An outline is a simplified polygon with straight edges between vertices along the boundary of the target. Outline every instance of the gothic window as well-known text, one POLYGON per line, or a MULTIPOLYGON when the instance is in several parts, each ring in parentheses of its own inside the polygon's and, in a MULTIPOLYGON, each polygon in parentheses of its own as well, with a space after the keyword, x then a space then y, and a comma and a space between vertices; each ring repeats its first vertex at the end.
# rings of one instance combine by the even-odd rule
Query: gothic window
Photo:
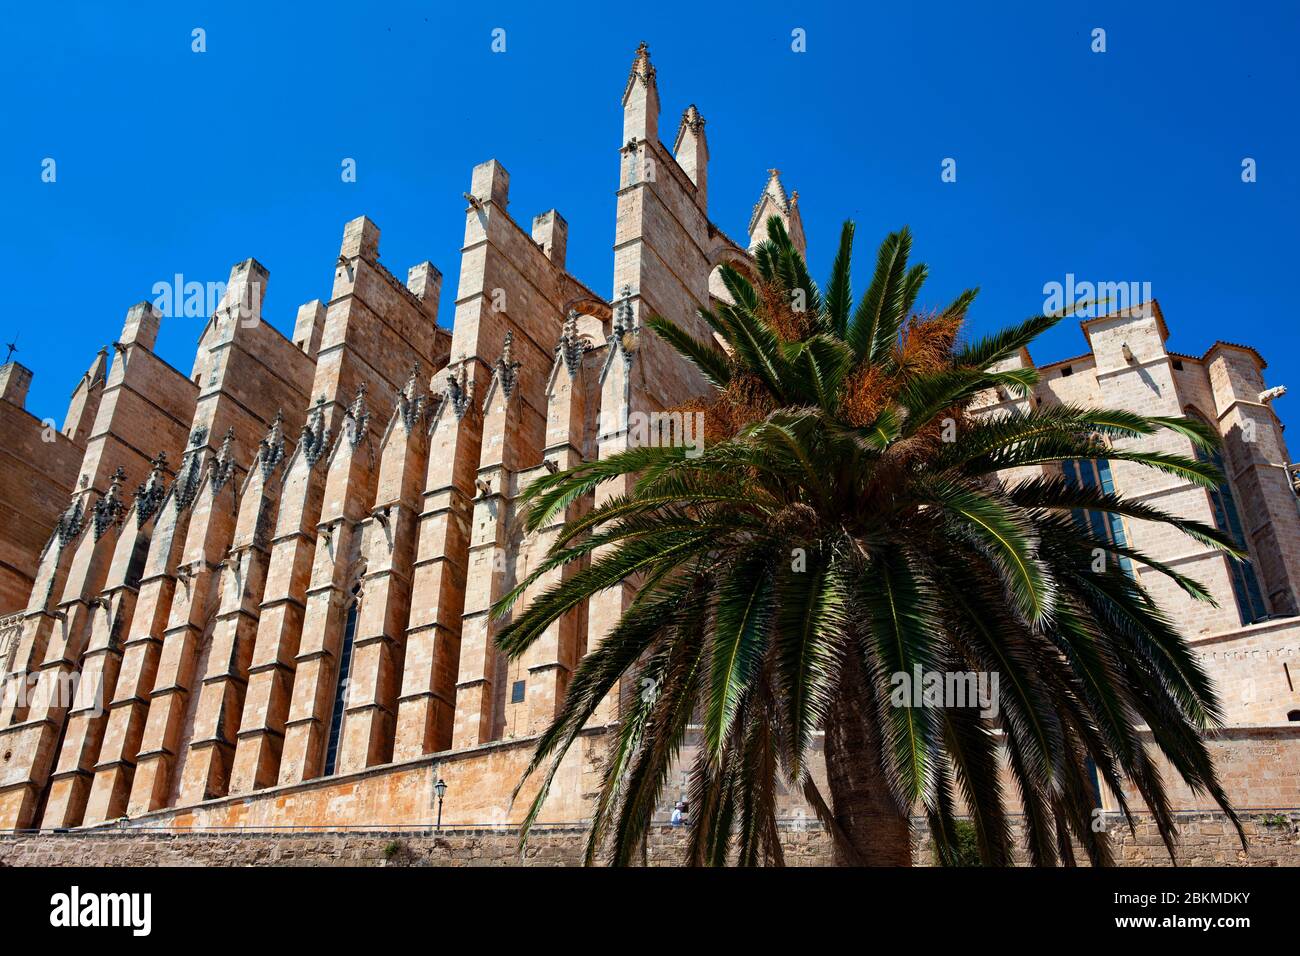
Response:
POLYGON ((1092 804, 1094 808, 1102 808, 1102 797, 1100 781, 1097 767, 1093 758, 1090 756, 1086 758, 1086 766, 1087 778, 1091 785, 1092 804))
MULTIPOLYGON (((1218 487, 1209 491, 1215 523, 1218 529, 1228 534, 1242 550, 1248 550, 1248 544, 1224 459, 1219 449, 1208 452, 1197 446, 1194 451, 1198 460, 1211 462, 1224 477, 1218 487)), ((1254 567, 1251 563, 1228 558, 1228 562, 1235 599, 1242 624, 1247 625, 1266 619, 1268 612, 1254 567)))
POLYGON ((324 777, 335 774, 344 711, 346 704, 352 653, 360 601, 359 597, 360 585, 353 587, 353 598, 349 604, 339 656, 338 671, 332 712, 330 721, 324 772, 324 777))
POLYGON ((133 550, 125 578, 127 585, 133 588, 138 588, 141 580, 148 554, 150 539, 144 535, 140 535, 133 550))
MULTIPOLYGON (((1063 461, 1062 466, 1067 483, 1073 486, 1096 490, 1105 494, 1112 494, 1115 490, 1109 462, 1103 459, 1094 460, 1076 459, 1063 461)), ((1072 516, 1078 525, 1089 531, 1097 538, 1119 547, 1128 547, 1121 516, 1117 514, 1075 509, 1072 516)), ((1128 557, 1120 557, 1120 567, 1132 576, 1132 563, 1128 557)))

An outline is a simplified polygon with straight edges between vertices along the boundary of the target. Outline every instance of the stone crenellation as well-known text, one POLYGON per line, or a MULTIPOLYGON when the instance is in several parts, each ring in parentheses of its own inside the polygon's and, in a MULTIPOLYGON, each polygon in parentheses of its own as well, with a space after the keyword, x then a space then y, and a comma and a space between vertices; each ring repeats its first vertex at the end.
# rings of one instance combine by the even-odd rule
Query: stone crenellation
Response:
MULTIPOLYGON (((656 72, 644 43, 636 52, 624 91, 615 228, 609 299, 566 270, 568 222, 552 208, 523 228, 508 212, 510 174, 494 159, 472 169, 451 328, 437 325, 442 274, 427 260, 410 268, 405 284, 379 263, 380 228, 364 215, 345 224, 329 297, 299 306, 288 338, 261 316, 269 270, 250 258, 233 266, 224 297, 202 333, 191 373, 171 368, 153 352, 161 316, 148 302, 130 307, 120 338, 96 356, 74 389, 63 429, 49 429, 22 408, 31 372, 13 362, 0 369, 0 447, 10 465, 0 483, 0 656, 8 686, 21 681, 34 692, 4 697, 0 716, 0 829, 430 824, 434 773, 447 777, 449 823, 508 825, 523 816, 529 789, 509 800, 536 738, 556 713, 578 662, 608 634, 635 594, 631 582, 609 589, 559 621, 517 661, 498 654, 490 608, 536 565, 565 520, 628 490, 621 481, 573 503, 551 526, 525 537, 516 500, 539 476, 630 447, 629 416, 662 412, 705 393, 702 375, 643 326, 660 313, 702 338, 711 332, 696 312, 727 296, 718 267, 748 264, 770 216, 780 217, 798 248, 806 247, 797 197, 769 170, 743 248, 708 219, 706 122, 695 104, 685 108, 671 152, 660 138, 656 72)), ((1230 795, 1239 806, 1258 811, 1300 807, 1300 618, 1300 519, 1281 427, 1255 350, 1220 341, 1199 358, 1167 351, 1164 318, 1157 302, 1083 323, 1089 353, 1039 368, 1043 380, 1029 396, 984 395, 979 414, 1056 403, 1097 404, 1203 418, 1224 435, 1229 484, 1217 496, 1168 476, 1153 478, 1120 460, 1086 477, 1182 514, 1238 530, 1253 559, 1249 572, 1165 529, 1125 520, 1110 530, 1139 550, 1208 584, 1219 605, 1196 604, 1144 566, 1134 571, 1171 611, 1220 685, 1227 724, 1214 744, 1230 795)), ((626 686, 613 691, 559 772, 544 818, 576 826, 588 816, 626 686)), ((243 837, 258 859, 371 860, 376 838, 346 837, 336 858, 304 841, 243 837)), ((0 841, 0 858, 14 861, 76 845, 64 839, 25 837, 0 841)), ((421 837, 428 858, 453 860, 470 837, 421 837)), ((112 835, 85 846, 139 857, 135 837, 112 835)), ((167 847, 224 847, 223 839, 141 837, 167 847)), ((1163 451, 1191 453, 1190 442, 1170 432, 1152 442, 1163 451)), ((498 860, 497 837, 476 837, 482 855, 498 860)), ((549 572, 524 601, 577 569, 549 572)), ((1197 795, 1177 793, 1183 809, 1204 811, 1197 795)), ((211 852, 234 861, 242 848, 211 852)), ((1032 365, 1027 350, 1009 364, 1032 365)))

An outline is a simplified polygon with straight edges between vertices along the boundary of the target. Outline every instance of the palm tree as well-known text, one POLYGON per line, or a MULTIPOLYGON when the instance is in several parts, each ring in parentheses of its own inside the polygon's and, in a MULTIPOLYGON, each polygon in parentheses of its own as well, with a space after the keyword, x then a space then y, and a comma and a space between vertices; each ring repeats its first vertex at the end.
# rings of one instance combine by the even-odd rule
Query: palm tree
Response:
POLYGON ((941 859, 956 859, 958 800, 969 816, 984 863, 1009 863, 1013 842, 1000 765, 1018 793, 1028 854, 1035 865, 1073 864, 1076 843, 1095 866, 1112 861, 1105 834, 1093 827, 1094 768, 1134 824, 1122 783, 1133 785, 1152 814, 1172 855, 1176 831, 1159 769, 1143 741, 1143 727, 1176 772, 1197 792, 1207 792, 1236 823, 1200 735, 1221 720, 1211 682, 1177 629, 1132 572, 1132 561, 1170 578, 1197 601, 1213 600, 1201 585, 1131 548, 1095 534, 1077 515, 1098 512, 1169 525, 1240 560, 1237 544, 1215 528, 1063 478, 1064 460, 1102 458, 1137 463, 1212 488, 1221 480, 1213 465, 1197 458, 1138 449, 1131 440, 1169 429, 1205 449, 1219 439, 1200 422, 1060 404, 977 417, 972 405, 991 390, 1024 395, 1036 373, 1006 362, 1061 316, 1040 316, 964 345, 958 336, 975 291, 930 315, 913 311, 928 270, 908 263, 911 240, 906 228, 883 241, 867 292, 854 308, 849 278, 853 225, 846 222, 826 293, 817 289, 779 220, 772 219, 752 276, 725 267, 721 274, 733 303, 700 313, 724 349, 656 316, 647 324, 704 373, 713 394, 688 407, 705 413, 707 448, 694 458, 681 447, 638 447, 543 478, 526 490, 527 528, 533 532, 604 483, 627 476, 632 487, 564 525, 544 562, 494 609, 502 618, 538 576, 572 562, 577 570, 504 624, 498 646, 517 657, 558 618, 625 578, 640 587, 633 603, 576 670, 561 711, 539 741, 528 774, 548 767, 522 832, 525 840, 562 757, 601 702, 622 684, 654 691, 625 697, 588 840, 588 863, 605 850, 615 865, 635 861, 671 769, 690 733, 700 740, 690 777, 690 861, 697 864, 781 863, 775 810, 778 779, 801 791, 832 836, 838 863, 910 865, 910 813, 924 811, 941 859), (899 677, 971 671, 999 676, 996 716, 972 706, 931 706, 897 690, 899 677), (823 733, 828 802, 809 771, 818 730, 823 733), (1039 476, 1009 483, 1003 473, 1017 467, 1039 476))

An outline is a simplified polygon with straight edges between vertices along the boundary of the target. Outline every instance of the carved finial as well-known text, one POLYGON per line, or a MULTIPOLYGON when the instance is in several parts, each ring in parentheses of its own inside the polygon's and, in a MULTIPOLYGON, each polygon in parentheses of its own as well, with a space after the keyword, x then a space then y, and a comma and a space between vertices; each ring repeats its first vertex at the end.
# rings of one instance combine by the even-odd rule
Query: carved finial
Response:
POLYGON ((351 446, 355 449, 365 435, 370 417, 369 412, 364 400, 367 388, 364 382, 358 386, 354 399, 345 412, 344 425, 351 446))
POLYGON ((458 420, 462 419, 467 411, 472 405, 472 401, 474 388, 473 379, 467 376, 467 363, 462 363, 457 371, 449 371, 447 377, 447 385, 444 402, 449 402, 453 412, 458 420))
POLYGON ((625 363, 630 365, 634 354, 639 346, 639 329, 635 324, 635 318, 631 303, 632 293, 630 285, 625 285, 621 291, 621 300, 615 311, 609 342, 611 348, 617 350, 622 356, 625 363))
MULTIPOLYGON (((60 550, 66 546, 81 531, 85 514, 82 501, 82 496, 74 492, 72 499, 68 507, 60 516, 55 528, 55 534, 60 550)), ((83 475, 80 488, 84 489, 88 481, 87 477, 83 475)))
POLYGON ((283 412, 281 407, 277 413, 265 437, 260 441, 257 462, 262 474, 264 482, 269 480, 274 468, 284 458, 285 443, 283 432, 283 412))
POLYGON ((513 335, 511 330, 506 331, 501 355, 495 363, 496 374, 500 381, 503 392, 508 398, 512 393, 518 381, 517 371, 521 363, 513 361, 511 352, 513 335))
POLYGON ((574 377, 580 367, 583 356, 590 348, 589 343, 579 335, 577 326, 578 314, 575 310, 570 310, 563 325, 560 339, 556 347, 557 356, 563 359, 565 366, 570 378, 574 377))
POLYGON ((121 486, 126 477, 123 468, 119 466, 112 475, 107 493, 94 504, 93 529, 94 536, 97 541, 110 526, 119 522, 125 510, 121 500, 121 486))
POLYGON ((135 495, 135 513, 138 527, 142 527, 159 508, 165 495, 164 482, 167 463, 165 451, 161 451, 151 462, 151 470, 146 482, 137 487, 135 495))
POLYGON ((655 74, 655 69, 650 60, 649 48, 646 42, 642 41, 636 49, 628 80, 627 89, 631 89, 633 82, 639 82, 643 85, 648 86, 654 82, 655 74))
POLYGON ((200 486, 201 454, 207 440, 208 430, 205 426, 198 426, 191 433, 173 488, 174 492, 172 502, 178 514, 191 504, 200 486))
POLYGON ((696 133, 702 131, 706 122, 699 112, 695 104, 690 104, 683 113, 682 121, 681 125, 696 133))
POLYGON ((322 394, 317 400, 307 421, 303 426, 300 438, 300 443, 309 467, 313 467, 319 459, 327 446, 331 436, 331 430, 325 425, 324 414, 326 398, 322 394))
POLYGON ((420 364, 417 362, 413 364, 409 378, 397 399, 399 415, 408 433, 412 432, 417 423, 423 418, 425 407, 425 398, 419 391, 420 364))
POLYGON ((151 466, 150 483, 156 480, 166 471, 167 461, 167 456, 165 451, 160 451, 156 457, 151 462, 151 466))
POLYGON ((234 434, 234 428, 230 425, 223 439, 222 444, 209 475, 211 493, 216 495, 230 479, 234 472, 235 467, 233 450, 234 434))
POLYGON ((753 235, 760 224, 759 220, 765 200, 770 200, 783 213, 787 215, 791 213, 794 203, 787 195, 780 179, 781 171, 775 167, 768 170, 769 177, 763 188, 758 201, 754 204, 748 231, 753 235))

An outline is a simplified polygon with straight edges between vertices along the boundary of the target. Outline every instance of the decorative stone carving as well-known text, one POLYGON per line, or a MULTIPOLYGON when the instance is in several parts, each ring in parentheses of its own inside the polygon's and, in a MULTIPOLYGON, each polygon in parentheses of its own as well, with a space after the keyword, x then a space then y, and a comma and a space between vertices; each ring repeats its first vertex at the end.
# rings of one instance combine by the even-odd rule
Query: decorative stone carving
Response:
MULTIPOLYGON (((85 516, 81 496, 75 493, 73 499, 69 506, 61 515, 55 527, 55 534, 60 550, 64 547, 82 531, 85 516)), ((84 475, 81 487, 85 487, 84 475)))
POLYGON ((686 109, 683 114, 681 125, 693 133, 699 133, 704 129, 706 120, 699 113, 695 104, 691 104, 686 109))
POLYGON ((447 388, 443 399, 444 403, 449 403, 455 416, 459 420, 463 418, 467 410, 471 407, 474 389, 473 380, 468 376, 467 363, 462 363, 457 371, 448 373, 447 380, 447 388))
POLYGON ((408 433, 412 432, 415 427, 424 415, 426 401, 424 395, 419 393, 419 379, 420 367, 418 362, 413 365, 411 373, 404 387, 399 393, 397 399, 397 405, 400 418, 408 433))
POLYGON ((259 443, 257 463, 260 468, 264 482, 269 480, 277 464, 283 459, 285 450, 285 442, 283 434, 283 410, 278 408, 276 416, 268 430, 267 434, 259 443))
POLYGON ((219 493, 232 476, 235 469, 233 450, 234 432, 233 426, 230 426, 224 437, 221 448, 214 462, 209 475, 211 492, 214 496, 219 493))
POLYGON ((640 329, 636 325, 631 303, 632 288, 625 285, 621 291, 621 300, 615 311, 609 342, 611 350, 621 355, 626 365, 630 366, 635 353, 639 346, 640 329))
POLYGON ((591 347, 589 343, 579 335, 577 328, 578 315, 575 310, 571 310, 565 320, 561 336, 556 348, 557 359, 562 359, 569 376, 573 378, 580 368, 583 356, 591 347))
POLYGON ((97 542, 109 527, 120 522, 125 510, 121 497, 121 486, 125 478, 124 470, 119 466, 111 478, 108 492, 95 503, 93 510, 93 520, 92 531, 97 542))
POLYGON ((300 438, 300 444, 309 467, 314 467, 328 446, 331 437, 331 430, 326 426, 324 415, 325 399, 322 394, 318 399, 307 422, 303 426, 300 438))
POLYGON ((344 414, 344 430, 351 446, 355 450, 365 436, 370 418, 370 414, 364 400, 367 388, 366 383, 361 383, 358 388, 353 401, 346 410, 344 414))
POLYGON ((502 390, 507 398, 511 396, 518 380, 518 373, 521 363, 512 360, 512 344, 513 332, 508 329, 504 339, 502 352, 495 364, 495 373, 501 385, 502 390))
POLYGON ((638 82, 643 86, 650 86, 655 80, 656 70, 650 60, 648 45, 645 41, 641 41, 635 52, 625 92, 638 82))
POLYGON ((198 426, 191 433, 174 486, 173 504, 178 514, 191 504, 199 489, 201 470, 201 451, 205 447, 209 432, 207 426, 198 426))
POLYGON ((164 482, 166 473, 167 459, 165 452, 160 451, 158 455, 151 463, 152 467, 146 482, 138 486, 135 495, 135 514, 138 528, 142 528, 145 524, 159 509, 165 496, 164 482))

